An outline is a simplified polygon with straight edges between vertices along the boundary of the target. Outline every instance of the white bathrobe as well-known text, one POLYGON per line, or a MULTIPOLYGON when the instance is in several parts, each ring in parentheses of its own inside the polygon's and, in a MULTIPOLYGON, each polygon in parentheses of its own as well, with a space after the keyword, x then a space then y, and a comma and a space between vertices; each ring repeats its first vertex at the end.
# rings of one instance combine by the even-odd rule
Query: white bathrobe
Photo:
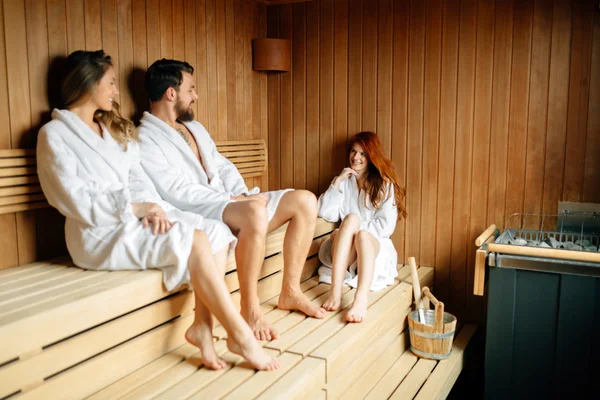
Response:
MULTIPOLYGON (((179 209, 200 214, 207 218, 222 221, 222 215, 232 196, 255 194, 259 193, 258 186, 249 191, 236 166, 219 153, 214 142, 205 128, 197 120, 183 123, 194 136, 204 165, 198 160, 190 147, 175 129, 150 113, 145 112, 138 128, 140 136, 142 166, 155 185, 161 197, 179 209)), ((264 192, 268 199, 267 209, 269 220, 271 220, 284 193, 292 189, 264 192)))
POLYGON ((159 268, 163 270, 163 280, 168 291, 189 282, 188 261, 195 229, 205 230, 209 238, 214 253, 228 245, 233 246, 236 240, 227 226, 217 221, 209 221, 196 214, 183 212, 161 200, 139 163, 139 146, 135 143, 130 143, 126 152, 103 126, 103 138, 98 135, 78 117, 68 110, 54 110, 52 114, 53 120, 42 127, 39 134, 37 148, 37 163, 39 180, 48 202, 66 217, 65 230, 67 248, 75 264, 85 269, 98 270, 140 270, 150 268, 159 268), (145 229, 140 219, 133 214, 131 202, 153 202, 160 205, 174 224, 168 233, 153 235, 151 226, 145 229))
MULTIPOLYGON (((364 201, 366 194, 363 190, 359 195, 356 177, 352 176, 341 182, 338 189, 331 185, 326 192, 319 197, 319 215, 326 220, 332 222, 342 221, 350 214, 356 214, 360 219, 360 229, 368 232, 378 240, 380 247, 379 253, 376 257, 373 281, 370 289, 376 291, 384 289, 388 285, 392 285, 397 274, 397 253, 390 238, 395 228, 398 215, 396 207, 394 203, 393 186, 390 186, 389 196, 379 209, 373 208, 369 198, 366 207, 364 201)), ((320 282, 331 283, 332 269, 331 238, 320 247, 319 258, 324 265, 318 269, 320 282)), ((354 287, 358 286, 357 267, 356 261, 350 267, 346 273, 344 284, 354 287)))

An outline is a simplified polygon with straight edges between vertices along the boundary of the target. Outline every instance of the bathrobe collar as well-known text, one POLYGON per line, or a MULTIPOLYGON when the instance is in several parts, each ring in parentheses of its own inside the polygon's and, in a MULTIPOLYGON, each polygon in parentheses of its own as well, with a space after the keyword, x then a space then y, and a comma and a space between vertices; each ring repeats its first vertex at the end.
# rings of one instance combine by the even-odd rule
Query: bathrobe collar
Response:
POLYGON ((54 109, 52 113, 52 118, 63 122, 69 129, 74 134, 90 147, 90 149, 100 155, 105 161, 117 174, 123 183, 127 185, 130 163, 129 156, 116 141, 105 126, 101 124, 103 132, 102 138, 94 131, 74 113, 66 109, 62 110, 54 109))
POLYGON ((196 128, 192 122, 181 122, 194 137, 201 157, 204 162, 202 166, 190 147, 175 129, 159 118, 148 112, 144 112, 141 122, 143 126, 161 134, 180 150, 183 155, 188 159, 188 163, 195 166, 200 174, 207 176, 211 186, 215 181, 216 172, 213 168, 211 158, 205 152, 205 147, 201 136, 196 132, 196 128))

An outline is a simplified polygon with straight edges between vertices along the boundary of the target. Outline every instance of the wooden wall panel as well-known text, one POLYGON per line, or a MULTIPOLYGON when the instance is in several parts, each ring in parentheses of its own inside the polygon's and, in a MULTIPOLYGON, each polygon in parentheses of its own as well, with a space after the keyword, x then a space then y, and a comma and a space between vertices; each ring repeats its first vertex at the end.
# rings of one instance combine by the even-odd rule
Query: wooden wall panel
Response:
MULTIPOLYGON (((162 57, 176 57, 190 62, 195 68, 195 78, 199 98, 194 107, 199 121, 205 125, 216 139, 232 139, 269 138, 267 103, 267 74, 252 71, 251 38, 267 36, 267 6, 251 0, 0 0, 0 149, 35 147, 37 131, 48 120, 57 89, 56 84, 48 75, 55 61, 78 49, 96 50, 102 48, 112 57, 119 83, 121 111, 128 117, 137 121, 148 104, 143 88, 144 71, 149 65, 162 57)), ((14 266, 66 253, 63 228, 64 220, 53 208, 0 215, 0 269, 14 266)), ((267 174, 264 179, 252 179, 247 182, 267 189, 269 182, 267 174)))
MULTIPOLYGON (((402 182, 407 186, 408 220, 399 222, 392 237, 402 262, 414 255, 419 263, 436 267, 436 291, 454 313, 467 320, 477 320, 482 315, 483 301, 472 297, 474 240, 491 222, 500 226, 539 226, 540 218, 508 219, 512 213, 556 213, 559 200, 600 201, 600 156, 600 105, 600 39, 597 0, 440 0, 416 1, 394 0, 313 0, 301 14, 286 15, 286 6, 272 6, 267 16, 267 30, 275 37, 291 37, 294 49, 306 49, 302 57, 293 57, 292 71, 268 79, 269 136, 270 142, 295 143, 307 140, 320 146, 296 152, 281 151, 278 160, 270 160, 270 175, 279 173, 320 195, 346 162, 344 148, 348 137, 364 129, 378 132, 402 182), (306 109, 299 112, 296 104, 291 114, 286 101, 305 96, 306 109), (290 176, 306 161, 307 181, 290 176), (306 86, 279 84, 287 80, 298 82, 293 74, 302 74, 306 86)), ((283 187, 284 179, 270 181, 283 187)))

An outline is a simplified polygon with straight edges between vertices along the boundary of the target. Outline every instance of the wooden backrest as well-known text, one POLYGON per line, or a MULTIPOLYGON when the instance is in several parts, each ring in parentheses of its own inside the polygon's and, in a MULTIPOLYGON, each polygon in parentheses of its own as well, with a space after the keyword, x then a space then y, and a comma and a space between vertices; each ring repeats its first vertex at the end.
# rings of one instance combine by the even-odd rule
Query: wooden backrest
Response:
MULTIPOLYGON (((35 149, 14 149, 10 150, 0 150, 0 214, 30 210, 49 206, 42 192, 37 175, 37 169, 35 153, 35 149)), ((216 143, 219 152, 235 164, 244 179, 261 176, 265 172, 267 164, 267 156, 265 140, 253 140, 220 141, 216 143)))

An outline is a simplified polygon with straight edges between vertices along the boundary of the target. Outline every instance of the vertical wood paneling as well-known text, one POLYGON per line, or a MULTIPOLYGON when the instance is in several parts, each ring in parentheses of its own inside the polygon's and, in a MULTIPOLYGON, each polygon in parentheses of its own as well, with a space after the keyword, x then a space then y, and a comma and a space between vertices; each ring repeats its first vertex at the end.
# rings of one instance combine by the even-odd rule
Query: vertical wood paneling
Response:
POLYGON ((593 15, 598 12, 591 9, 595 6, 592 2, 582 0, 573 1, 573 18, 572 31, 569 99, 567 123, 566 158, 563 189, 563 198, 567 201, 580 201, 583 190, 587 131, 586 133, 589 92, 593 15))
POLYGON ((423 148, 423 104, 424 77, 426 10, 426 3, 417 0, 410 2, 410 18, 411 24, 409 38, 408 108, 408 119, 407 168, 406 186, 408 194, 406 205, 407 211, 412 217, 406 221, 406 232, 405 251, 406 257, 419 257, 421 206, 421 183, 423 148))
POLYGON ((292 91, 293 95, 292 102, 293 124, 292 128, 293 132, 293 187, 300 189, 306 189, 306 27, 305 4, 299 3, 292 6, 292 11, 293 19, 292 24, 293 28, 292 35, 292 62, 294 66, 294 71, 292 75, 292 91))
MULTIPOLYGON (((409 34, 410 28, 409 2, 397 2, 394 6, 394 14, 392 76, 392 126, 391 159, 399 179, 405 184, 406 180, 407 141, 408 101, 407 93, 408 85, 409 34)), ((406 230, 406 220, 400 220, 392 237, 396 247, 401 264, 407 259, 404 249, 406 230)), ((413 218, 410 214, 407 218, 413 218)))
POLYGON ((349 0, 348 9, 348 102, 348 116, 347 127, 349 136, 362 130, 362 57, 363 53, 362 49, 363 9, 363 0, 349 0))
MULTIPOLYGON (((143 83, 145 68, 161 57, 184 59, 194 65, 199 98, 195 107, 199 120, 207 126, 215 138, 268 138, 267 113, 267 74, 251 71, 251 38, 267 36, 267 7, 252 0, 229 0, 226 4, 218 0, 187 0, 12 0, 0 2, 0 94, 0 137, 0 148, 34 147, 39 126, 49 120, 50 102, 55 106, 57 93, 56 77, 48 77, 48 71, 57 57, 64 57, 71 51, 84 49, 95 50, 102 48, 111 56, 117 73, 122 111, 125 116, 138 118, 148 105, 143 83)), ((0 216, 0 269, 66 253, 63 231, 64 219, 54 210, 48 209, 9 214, 0 216)), ((248 185, 259 184, 266 189, 268 181, 267 174, 264 179, 250 179, 248 185)))
POLYGON ((362 70, 362 125, 361 130, 370 131, 376 131, 377 105, 377 77, 378 21, 378 3, 375 1, 369 1, 363 8, 363 47, 362 70))
POLYGON ((421 214, 420 222, 421 228, 420 246, 418 258, 421 265, 435 266, 436 222, 438 175, 438 155, 440 108, 440 87, 442 35, 442 17, 443 7, 442 0, 429 0, 427 3, 426 22, 424 87, 423 108, 424 112, 423 127, 423 152, 422 167, 423 171, 421 185, 422 189, 421 214))
POLYGON ((377 109, 376 133, 382 142, 387 158, 391 156, 391 101, 392 89, 391 85, 392 77, 393 37, 393 2, 390 0, 379 0, 379 7, 378 36, 379 40, 378 51, 377 109))
MULTIPOLYGON (((280 146, 281 161, 280 184, 280 188, 289 188, 293 187, 294 179, 294 161, 293 138, 293 79, 294 73, 281 74, 281 87, 280 110, 281 115, 280 124, 281 139, 280 146)), ((292 37, 293 22, 292 13, 292 5, 284 5, 280 7, 280 16, 281 20, 280 29, 280 37, 292 40, 292 48, 294 44, 292 37)))
POLYGON ((333 149, 333 169, 336 174, 344 168, 347 164, 347 148, 346 144, 348 136, 353 134, 348 132, 348 53, 348 2, 344 0, 339 0, 334 3, 334 70, 333 74, 334 82, 333 135, 334 146, 333 149))
POLYGON ((488 217, 486 222, 503 225, 505 218, 505 194, 507 182, 507 152, 509 128, 509 118, 511 83, 512 44, 513 36, 513 4, 512 0, 496 2, 495 21, 493 79, 492 87, 491 136, 490 141, 489 166, 488 217))
POLYGON ((583 200, 585 202, 589 202, 600 203, 600 197, 600 162, 600 124, 600 17, 597 12, 593 21, 593 44, 591 64, 591 72, 587 132, 583 200))
MULTIPOLYGON (((101 13, 101 0, 84 0, 84 14, 85 36, 85 49, 89 51, 98 50, 102 48, 102 19, 98 17, 101 13)), ((44 2, 36 1, 35 3, 39 6, 44 2)), ((45 11, 45 7, 41 7, 45 11)))
MULTIPOLYGON (((281 93, 280 88, 281 74, 277 73, 268 75, 268 125, 269 145, 268 149, 269 179, 269 186, 270 190, 275 190, 281 188, 280 180, 281 168, 280 146, 281 142, 280 109, 280 99, 281 93)), ((268 7, 267 12, 267 19, 269 22, 267 28, 267 37, 279 37, 279 28, 280 18, 279 7, 268 7)))
POLYGON ((319 168, 321 160, 320 153, 320 147, 312 145, 319 142, 319 111, 320 107, 319 98, 319 53, 319 43, 320 37, 319 32, 320 24, 319 1, 314 1, 307 4, 306 15, 306 56, 307 60, 306 71, 306 95, 307 99, 306 106, 307 164, 307 174, 306 179, 307 189, 316 194, 319 192, 319 168))
POLYGON ((333 177, 338 172, 333 169, 333 79, 334 26, 333 19, 333 2, 322 0, 320 2, 321 11, 320 26, 320 80, 319 97, 320 95, 319 138, 320 153, 319 194, 328 188, 333 177))
MULTIPOLYGON (((467 242, 467 265, 473 265, 476 248, 474 242, 481 232, 486 229, 487 202, 489 167, 492 93, 493 75, 494 32, 494 16, 495 12, 493 3, 485 0, 479 0, 477 11, 476 52, 475 90, 474 97, 477 101, 474 108, 473 143, 471 177, 472 187, 470 199, 470 218, 467 242)), ((481 310, 481 297, 473 297, 468 300, 467 310, 471 311, 466 317, 472 320, 476 318, 481 310)), ((473 287, 474 268, 467 268, 467 288, 473 287)))

